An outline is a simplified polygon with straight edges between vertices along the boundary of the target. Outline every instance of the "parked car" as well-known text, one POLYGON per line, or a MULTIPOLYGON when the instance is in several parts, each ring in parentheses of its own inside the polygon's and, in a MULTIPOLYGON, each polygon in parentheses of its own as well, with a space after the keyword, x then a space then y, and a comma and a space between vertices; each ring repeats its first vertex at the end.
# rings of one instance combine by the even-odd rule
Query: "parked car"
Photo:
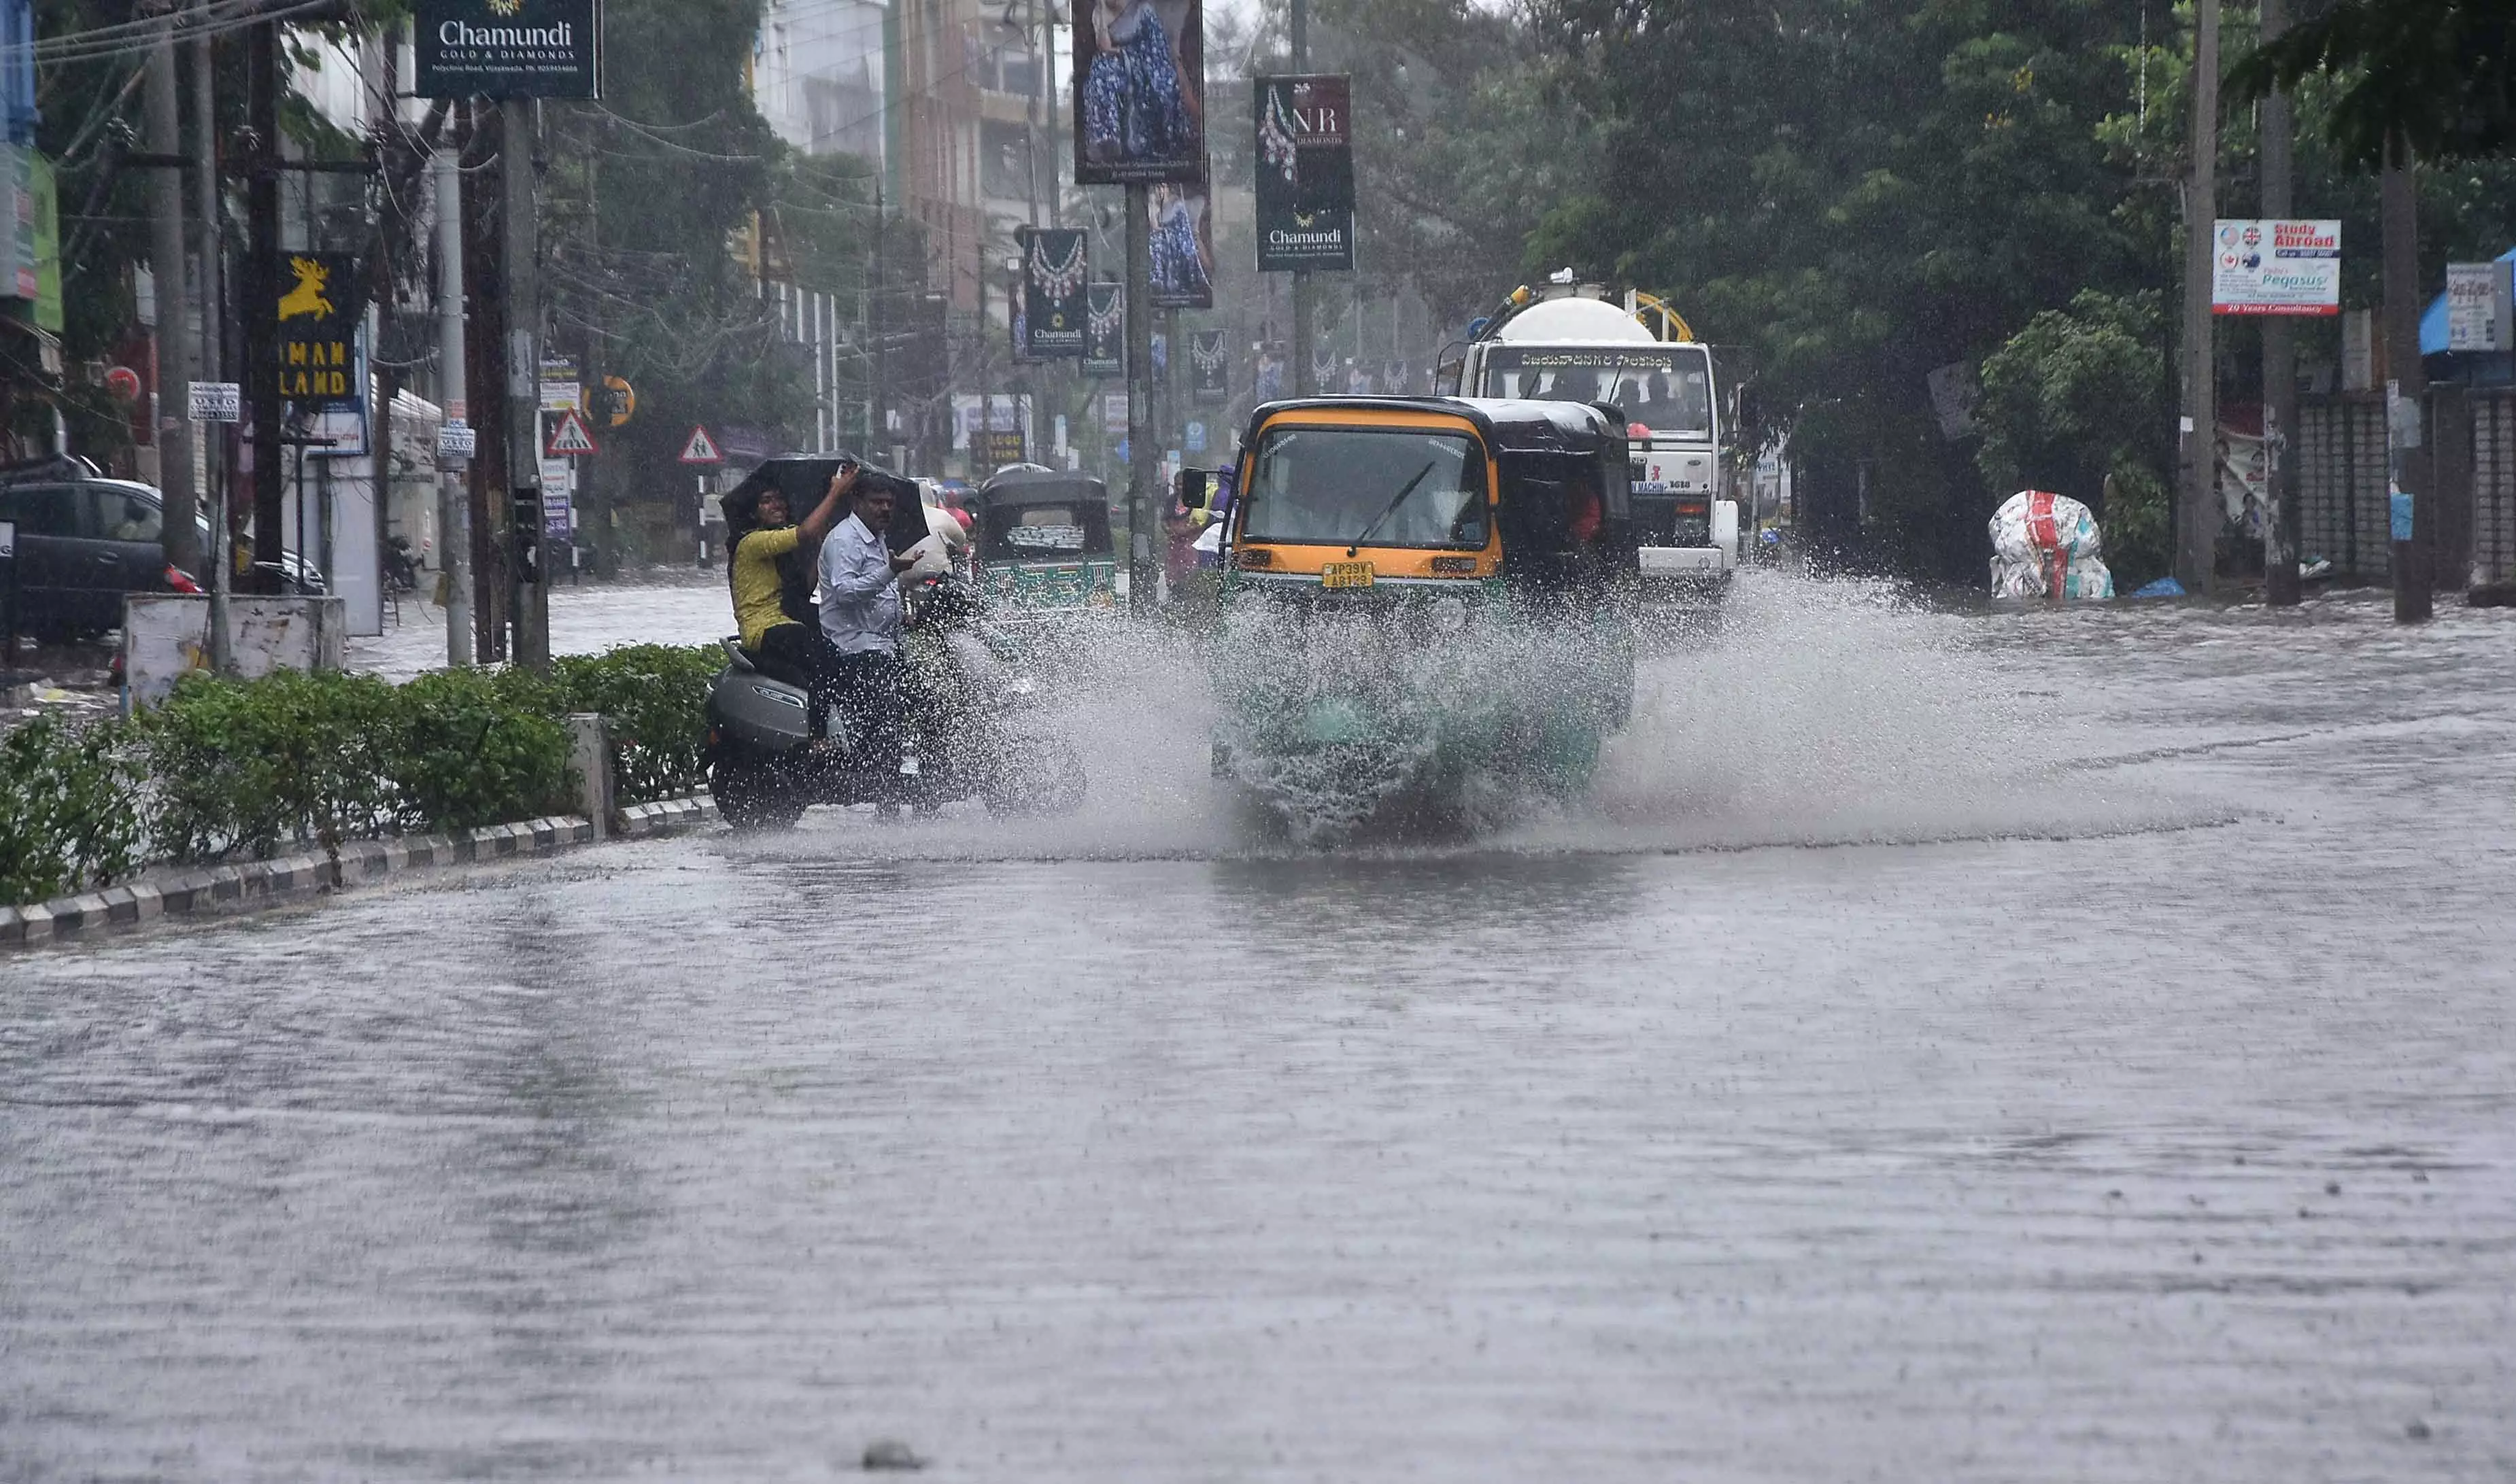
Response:
MULTIPOLYGON (((99 476, 83 461, 60 459, 0 470, 0 519, 16 524, 20 631, 40 637, 63 638, 99 634, 121 627, 125 593, 202 592, 202 574, 183 572, 165 563, 162 552, 163 503, 159 490, 144 483, 99 476)), ((280 561, 285 589, 299 595, 324 592, 322 577, 293 552, 283 552, 280 561)), ((208 551, 209 523, 206 515, 196 515, 204 552, 208 551)))

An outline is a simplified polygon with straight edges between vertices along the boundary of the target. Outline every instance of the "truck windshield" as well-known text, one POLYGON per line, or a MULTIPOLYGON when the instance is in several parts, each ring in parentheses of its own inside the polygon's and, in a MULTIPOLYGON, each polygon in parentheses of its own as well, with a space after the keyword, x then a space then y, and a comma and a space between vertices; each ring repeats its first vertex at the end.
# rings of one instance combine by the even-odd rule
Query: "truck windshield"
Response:
POLYGON ((1658 435, 1707 439, 1712 432, 1709 358, 1700 348, 1638 346, 1521 347, 1497 346, 1488 353, 1482 395, 1503 397, 1570 400, 1614 405, 1628 423, 1640 423, 1658 435))
POLYGON ((1487 540, 1488 496, 1485 461, 1479 442, 1469 434, 1361 428, 1279 429, 1267 433, 1257 449, 1253 486, 1240 497, 1247 510, 1243 539, 1313 545, 1350 545, 1364 539, 1376 547, 1484 547, 1487 540))

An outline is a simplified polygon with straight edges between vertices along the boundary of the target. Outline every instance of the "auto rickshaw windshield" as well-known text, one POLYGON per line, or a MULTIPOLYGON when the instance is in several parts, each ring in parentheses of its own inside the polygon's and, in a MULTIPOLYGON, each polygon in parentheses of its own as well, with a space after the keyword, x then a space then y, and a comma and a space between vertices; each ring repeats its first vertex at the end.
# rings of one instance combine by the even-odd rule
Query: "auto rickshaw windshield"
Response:
POLYGON ((1338 427, 1274 429, 1264 435, 1256 452, 1251 487, 1238 498, 1247 511, 1241 538, 1248 541, 1344 546, 1484 548, 1488 537, 1488 482, 1484 453, 1478 440, 1467 433, 1400 429, 1338 427))

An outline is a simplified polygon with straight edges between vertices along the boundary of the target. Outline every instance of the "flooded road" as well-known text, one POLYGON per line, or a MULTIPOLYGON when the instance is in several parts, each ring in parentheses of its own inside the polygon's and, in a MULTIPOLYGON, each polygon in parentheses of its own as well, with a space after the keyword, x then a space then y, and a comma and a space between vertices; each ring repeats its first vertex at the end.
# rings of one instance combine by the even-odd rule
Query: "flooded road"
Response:
POLYGON ((825 810, 775 841, 702 834, 440 877, 298 911, 0 961, 0 1479, 827 1479, 896 1437, 948 1480, 2498 1480, 2516 1471, 2516 614, 2448 609, 2426 630, 2396 631, 2378 594, 2283 614, 2130 608, 1950 618, 1857 589, 1763 579, 1718 643, 1657 659, 1592 809, 1465 846, 1298 856, 1251 848, 1206 779, 1200 682, 1153 645, 1077 705, 1095 798, 1078 819, 1004 828, 970 816, 898 827, 825 810))

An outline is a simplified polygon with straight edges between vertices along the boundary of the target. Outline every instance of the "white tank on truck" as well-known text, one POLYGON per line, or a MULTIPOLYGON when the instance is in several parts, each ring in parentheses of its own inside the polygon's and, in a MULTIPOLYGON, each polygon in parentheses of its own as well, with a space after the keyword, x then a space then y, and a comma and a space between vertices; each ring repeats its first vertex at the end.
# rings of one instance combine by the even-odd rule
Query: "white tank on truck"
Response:
POLYGON ((1739 514, 1736 502, 1723 497, 1721 400, 1709 348, 1696 342, 1682 317, 1656 297, 1628 291, 1618 305, 1600 286, 1560 283, 1516 290, 1498 312, 1475 326, 1450 385, 1455 394, 1475 396, 1572 400, 1614 406, 1628 425, 1635 518, 1645 578, 1670 596, 1719 598, 1739 563, 1739 514))

